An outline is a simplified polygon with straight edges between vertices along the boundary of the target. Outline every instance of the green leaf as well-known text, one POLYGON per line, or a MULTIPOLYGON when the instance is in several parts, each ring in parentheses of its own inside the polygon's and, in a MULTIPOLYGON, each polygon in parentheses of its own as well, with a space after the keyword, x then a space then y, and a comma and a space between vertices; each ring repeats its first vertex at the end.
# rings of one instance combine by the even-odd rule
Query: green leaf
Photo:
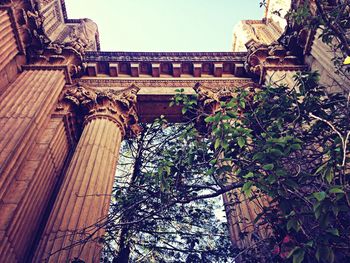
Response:
POLYGON ((254 177, 254 173, 253 172, 249 172, 249 173, 242 177, 246 179, 254 177))
POLYGON ((215 151, 220 145, 220 138, 217 138, 214 145, 215 151))
POLYGON ((171 172, 171 167, 167 166, 164 168, 167 174, 169 175, 171 172))
POLYGON ((246 105, 244 100, 241 100, 240 102, 240 106, 244 109, 246 105))
POLYGON ((298 249, 294 252, 293 257, 293 263, 301 263, 304 259, 305 251, 302 249, 298 249))
POLYGON ((267 177, 267 181, 271 184, 275 183, 277 178, 276 177, 274 174, 271 174, 267 177))
POLYGON ((237 142, 240 148, 242 148, 245 144, 245 139, 242 137, 238 137, 237 140, 237 142))
POLYGON ((251 182, 246 182, 243 186, 243 187, 242 189, 245 194, 249 196, 251 194, 251 190, 253 183, 251 182))
POLYGON ((314 242, 312 241, 314 240, 311 240, 307 242, 306 245, 306 246, 311 247, 313 247, 314 242))
POLYGON ((230 102, 226 104, 226 108, 231 108, 235 106, 236 104, 234 100, 230 100, 230 102))
POLYGON ((296 150, 301 150, 302 148, 300 144, 292 144, 291 147, 291 149, 296 150))
POLYGON ((320 261, 329 263, 333 263, 334 261, 334 254, 331 248, 329 247, 323 246, 319 246, 317 249, 316 254, 316 258, 320 263, 320 261))
POLYGON ((328 183, 331 183, 334 177, 334 173, 333 168, 329 168, 326 170, 325 177, 328 183))
POLYGON ((323 169, 324 171, 324 169, 327 165, 327 163, 326 163, 322 165, 316 170, 315 174, 317 174, 321 172, 323 169))
POLYGON ((329 191, 329 193, 333 193, 338 194, 339 193, 344 194, 345 192, 339 187, 332 187, 329 191))
POLYGON ((301 247, 297 246, 294 246, 293 249, 291 249, 287 256, 287 258, 290 258, 294 253, 296 251, 301 247))
POLYGON ((209 116, 207 117, 206 117, 204 121, 207 123, 212 122, 216 121, 215 120, 215 117, 213 116, 209 116))
POLYGON ((339 230, 335 228, 334 228, 327 230, 327 232, 335 236, 341 236, 339 234, 339 230))
POLYGON ((187 112, 187 108, 185 107, 183 107, 182 110, 182 114, 185 114, 187 112))
POLYGON ((323 191, 319 192, 317 192, 313 193, 313 195, 317 200, 318 201, 320 202, 325 199, 326 195, 327 194, 323 191))
POLYGON ((232 118, 236 118, 237 117, 237 113, 232 111, 228 111, 226 114, 230 117, 232 118))
POLYGON ((217 159, 212 159, 212 161, 211 159, 209 163, 212 165, 215 165, 217 163, 217 159))
POLYGON ((269 152, 270 153, 275 156, 278 157, 282 156, 284 154, 278 149, 270 149, 269 152))
POLYGON ((300 226, 298 222, 295 218, 292 218, 288 220, 287 225, 287 230, 289 231, 293 228, 297 233, 300 229, 300 226))
POLYGON ((319 218, 322 210, 321 204, 320 202, 316 202, 318 203, 314 204, 313 209, 316 220, 317 219, 319 218))
POLYGON ((256 160, 260 160, 264 159, 265 155, 265 154, 261 152, 257 152, 259 153, 256 153, 253 157, 254 162, 256 160))
POLYGON ((268 171, 273 169, 274 168, 274 164, 267 164, 263 166, 263 169, 268 171))

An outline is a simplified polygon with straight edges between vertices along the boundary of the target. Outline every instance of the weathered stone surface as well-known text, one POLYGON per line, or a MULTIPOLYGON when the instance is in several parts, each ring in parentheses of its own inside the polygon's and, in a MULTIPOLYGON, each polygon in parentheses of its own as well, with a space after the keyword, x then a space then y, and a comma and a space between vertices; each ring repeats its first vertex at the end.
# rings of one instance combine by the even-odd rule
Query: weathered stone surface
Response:
POLYGON ((135 108, 137 88, 133 86, 123 91, 99 91, 80 86, 76 86, 66 90, 62 100, 66 107, 71 105, 71 110, 75 110, 83 113, 85 117, 85 127, 69 166, 52 211, 35 255, 34 262, 39 262, 44 259, 50 262, 60 262, 77 257, 87 262, 97 262, 101 251, 99 240, 103 235, 105 222, 109 205, 109 199, 112 189, 121 140, 128 130, 137 134, 137 117, 135 108))

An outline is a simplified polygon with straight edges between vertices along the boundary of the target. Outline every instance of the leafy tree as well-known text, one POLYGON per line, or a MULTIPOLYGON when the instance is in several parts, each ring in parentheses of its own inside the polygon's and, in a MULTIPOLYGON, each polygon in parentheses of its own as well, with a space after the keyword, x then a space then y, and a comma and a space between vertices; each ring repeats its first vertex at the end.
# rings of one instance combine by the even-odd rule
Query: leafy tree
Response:
MULTIPOLYGON (((271 246, 271 254, 265 257, 266 261, 282 261, 293 258, 293 262, 347 262, 350 258, 349 249, 350 239, 349 232, 350 228, 349 141, 350 132, 349 115, 349 99, 342 94, 328 94, 323 86, 318 85, 318 73, 300 73, 295 77, 296 86, 292 88, 283 85, 271 86, 267 85, 253 92, 238 88, 233 98, 221 102, 219 108, 214 113, 205 115, 204 120, 207 124, 207 132, 205 136, 210 144, 209 148, 214 150, 208 152, 213 165, 209 170, 209 174, 223 174, 223 169, 234 177, 236 181, 243 183, 242 191, 253 199, 253 186, 272 198, 271 205, 264 208, 262 213, 257 216, 257 220, 261 220, 270 226, 273 234, 269 241, 261 244, 271 246), (227 161, 223 167, 221 160, 227 161)), ((180 92, 175 100, 179 103, 184 103, 187 114, 203 114, 196 103, 190 104, 191 100, 180 92)), ((253 261, 252 257, 257 254, 256 245, 249 257, 249 262, 253 261)), ((221 183, 230 187, 230 180, 221 183)), ((197 130, 189 132, 196 135, 197 130)))
POLYGON ((113 195, 112 205, 107 226, 105 261, 118 262, 228 262, 234 252, 230 245, 226 223, 216 215, 218 210, 222 210, 220 199, 216 198, 222 193, 213 176, 205 176, 209 164, 207 149, 209 144, 207 140, 201 141, 192 135, 193 127, 192 123, 180 124, 169 124, 162 118, 149 125, 143 125, 143 130, 140 136, 134 140, 128 140, 124 145, 113 195))

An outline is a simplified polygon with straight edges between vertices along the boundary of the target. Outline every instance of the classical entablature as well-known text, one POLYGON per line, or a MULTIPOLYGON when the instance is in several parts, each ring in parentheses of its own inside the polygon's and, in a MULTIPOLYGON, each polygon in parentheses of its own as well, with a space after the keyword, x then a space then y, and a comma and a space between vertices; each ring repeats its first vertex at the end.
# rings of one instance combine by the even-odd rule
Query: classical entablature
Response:
POLYGON ((138 95, 138 112, 142 121, 149 121, 162 114, 172 121, 181 120, 181 112, 179 107, 169 108, 169 101, 176 92, 176 90, 181 88, 188 94, 194 93, 193 87, 198 83, 214 88, 229 87, 242 88, 255 85, 255 83, 246 72, 244 66, 246 59, 247 52, 86 52, 84 58, 85 70, 83 75, 74 82, 88 85, 91 87, 103 89, 111 88, 119 89, 135 85, 140 88, 138 95))
POLYGON ((112 77, 172 77, 176 78, 187 77, 246 77, 244 67, 244 63, 246 56, 246 52, 87 52, 84 57, 87 64, 87 76, 106 75, 112 77))

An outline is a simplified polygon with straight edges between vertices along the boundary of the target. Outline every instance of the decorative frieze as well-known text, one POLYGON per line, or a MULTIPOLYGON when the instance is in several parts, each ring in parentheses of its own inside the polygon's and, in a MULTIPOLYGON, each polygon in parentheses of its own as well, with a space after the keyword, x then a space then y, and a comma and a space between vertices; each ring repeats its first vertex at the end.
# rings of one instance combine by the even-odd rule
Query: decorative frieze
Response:
POLYGON ((206 86, 215 87, 213 86, 220 87, 225 86, 244 87, 254 85, 254 82, 249 78, 188 78, 180 79, 160 78, 156 79, 144 78, 132 78, 134 79, 126 78, 82 78, 76 81, 83 85, 87 85, 93 87, 111 87, 115 88, 122 87, 128 87, 134 84, 140 88, 145 87, 194 87, 198 82, 206 86))

